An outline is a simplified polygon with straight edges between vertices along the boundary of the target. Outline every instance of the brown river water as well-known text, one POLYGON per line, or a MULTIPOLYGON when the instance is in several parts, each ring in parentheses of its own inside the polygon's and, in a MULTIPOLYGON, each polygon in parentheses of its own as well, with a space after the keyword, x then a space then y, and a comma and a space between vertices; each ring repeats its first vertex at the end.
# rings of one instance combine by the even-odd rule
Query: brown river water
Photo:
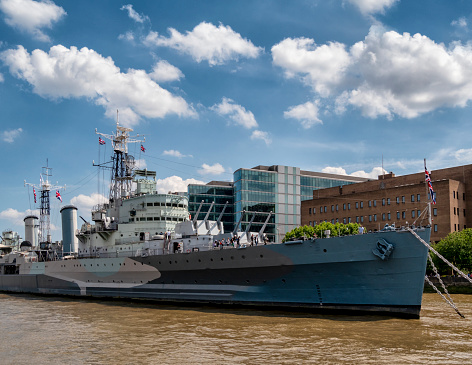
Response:
POLYGON ((436 294, 424 294, 421 319, 399 319, 376 316, 321 315, 240 309, 223 309, 204 307, 184 307, 115 301, 75 300, 66 298, 0 294, 0 364, 250 364, 472 364, 472 295, 454 295, 453 298, 466 319, 462 319, 436 294))

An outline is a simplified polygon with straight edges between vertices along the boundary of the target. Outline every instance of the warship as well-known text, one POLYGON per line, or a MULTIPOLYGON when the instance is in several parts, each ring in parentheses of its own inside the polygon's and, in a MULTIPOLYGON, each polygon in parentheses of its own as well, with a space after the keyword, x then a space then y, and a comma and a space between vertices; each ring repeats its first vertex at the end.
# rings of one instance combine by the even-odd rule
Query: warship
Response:
MULTIPOLYGON (((266 243, 261 236, 260 245, 252 245, 248 238, 250 231, 239 232, 237 223, 234 232, 224 232, 221 220, 198 219, 200 210, 192 219, 188 212, 188 197, 181 195, 156 193, 156 172, 136 168, 135 160, 128 150, 128 143, 144 143, 138 136, 131 136, 132 129, 117 125, 116 131, 109 135, 97 132, 101 144, 109 138, 114 150, 110 166, 111 176, 109 200, 92 208, 91 223, 81 217, 83 224, 77 229, 77 208, 67 205, 61 208, 63 236, 62 248, 50 243, 46 224, 37 225, 35 216, 25 217, 25 241, 15 250, 0 245, 0 291, 6 292, 154 301, 167 303, 226 306, 241 306, 295 311, 382 314, 401 317, 418 318, 420 314, 428 250, 421 241, 429 242, 431 227, 401 228, 388 227, 376 232, 338 237, 329 237, 329 231, 325 238, 301 239, 280 243, 266 243)), ((48 214, 50 186, 46 178, 40 187, 42 196, 41 213, 48 214)), ((253 233, 263 236, 263 230, 253 233)))

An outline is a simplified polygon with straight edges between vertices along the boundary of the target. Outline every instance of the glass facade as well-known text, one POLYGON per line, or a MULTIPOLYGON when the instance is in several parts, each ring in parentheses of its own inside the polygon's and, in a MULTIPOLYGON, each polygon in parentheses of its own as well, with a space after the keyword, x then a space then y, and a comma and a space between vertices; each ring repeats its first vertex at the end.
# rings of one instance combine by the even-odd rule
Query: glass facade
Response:
POLYGON ((224 182, 220 187, 217 182, 212 182, 206 185, 188 185, 190 215, 194 216, 202 199, 204 202, 198 218, 203 219, 212 201, 216 201, 208 219, 216 220, 225 202, 229 202, 223 218, 225 232, 230 232, 241 219, 239 230, 245 231, 252 220, 250 231, 257 232, 261 229, 269 213, 273 212, 264 231, 270 241, 280 242, 285 233, 301 224, 300 204, 302 200, 312 199, 314 190, 340 186, 357 182, 346 175, 346 179, 339 175, 329 175, 304 171, 299 168, 279 165, 271 166, 257 166, 251 169, 239 169, 233 173, 234 182, 229 187, 230 183, 224 182))
POLYGON ((223 209, 226 202, 228 202, 222 218, 223 226, 225 232, 231 232, 234 228, 234 191, 233 184, 222 182, 223 185, 209 185, 212 184, 217 184, 217 182, 213 182, 206 185, 188 185, 189 211, 192 218, 194 217, 202 201, 203 203, 198 219, 204 219, 205 215, 207 214, 212 202, 215 202, 209 215, 208 219, 216 221, 223 209))

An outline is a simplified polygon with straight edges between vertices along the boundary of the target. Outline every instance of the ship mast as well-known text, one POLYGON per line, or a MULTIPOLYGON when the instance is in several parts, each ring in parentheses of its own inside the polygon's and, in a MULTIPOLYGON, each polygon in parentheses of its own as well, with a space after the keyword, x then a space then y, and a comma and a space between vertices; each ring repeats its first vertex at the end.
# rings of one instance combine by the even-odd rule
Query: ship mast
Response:
POLYGON ((146 138, 138 139, 139 135, 134 136, 130 136, 130 132, 133 132, 133 129, 121 126, 120 126, 117 117, 116 130, 113 134, 104 134, 95 130, 95 133, 111 141, 114 152, 112 159, 110 192, 109 195, 110 204, 114 204, 118 200, 130 196, 132 187, 132 177, 135 166, 135 161, 133 156, 128 154, 128 143, 144 143, 146 138))
POLYGON ((38 242, 46 242, 51 243, 50 224, 50 191, 55 190, 66 189, 65 185, 61 186, 54 185, 49 182, 49 177, 52 177, 51 170, 53 169, 48 167, 48 159, 46 166, 42 166, 42 171, 40 175, 40 183, 39 185, 28 183, 24 180, 24 185, 32 187, 40 192, 40 214, 39 233, 38 242))

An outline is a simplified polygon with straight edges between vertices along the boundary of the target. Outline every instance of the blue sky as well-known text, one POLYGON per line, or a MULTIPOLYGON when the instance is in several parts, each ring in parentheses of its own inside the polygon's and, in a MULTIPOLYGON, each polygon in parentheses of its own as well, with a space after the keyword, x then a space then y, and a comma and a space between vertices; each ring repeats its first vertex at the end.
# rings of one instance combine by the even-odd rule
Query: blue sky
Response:
MULTIPOLYGON (((39 208, 33 202, 31 189, 24 187, 23 181, 39 184, 39 174, 47 159, 52 171, 52 182, 65 186, 62 205, 72 203, 80 208, 79 214, 88 220, 90 207, 100 200, 106 186, 91 161, 103 161, 111 152, 110 144, 99 148, 95 127, 102 133, 113 133, 118 109, 121 123, 146 136, 145 153, 131 147, 142 167, 157 171, 159 191, 184 190, 189 182, 232 179, 232 172, 238 168, 277 164, 297 166, 303 169, 375 178, 384 169, 400 175, 421 171, 425 157, 431 170, 471 163, 470 123, 472 91, 472 3, 468 1, 384 0, 260 1, 60 1, 0 0, 0 147, 2 162, 0 229, 12 228, 23 234, 23 217, 39 208)), ((60 202, 52 198, 53 239, 60 239, 60 202)))

